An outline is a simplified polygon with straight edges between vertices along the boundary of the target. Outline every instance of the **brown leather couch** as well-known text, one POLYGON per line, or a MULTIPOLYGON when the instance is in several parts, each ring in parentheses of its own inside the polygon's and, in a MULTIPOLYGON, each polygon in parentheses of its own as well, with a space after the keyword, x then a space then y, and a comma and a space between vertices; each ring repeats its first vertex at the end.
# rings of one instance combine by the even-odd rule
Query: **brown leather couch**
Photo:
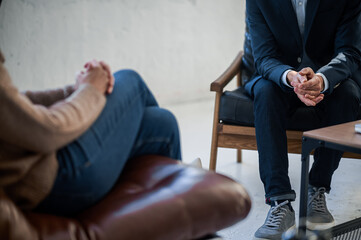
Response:
MULTIPOLYGON (((113 240, 141 240, 162 239, 166 240, 197 239, 232 225, 246 217, 251 207, 251 202, 248 194, 242 185, 225 176, 202 169, 184 165, 174 160, 165 157, 148 155, 131 160, 127 165, 119 181, 110 194, 97 204, 79 215, 71 218, 67 218, 31 212, 23 212, 31 225, 23 239, 28 239, 32 236, 46 240, 86 240, 90 239, 95 240, 102 239, 113 240)), ((23 227, 19 225, 17 230, 22 231, 23 227)))

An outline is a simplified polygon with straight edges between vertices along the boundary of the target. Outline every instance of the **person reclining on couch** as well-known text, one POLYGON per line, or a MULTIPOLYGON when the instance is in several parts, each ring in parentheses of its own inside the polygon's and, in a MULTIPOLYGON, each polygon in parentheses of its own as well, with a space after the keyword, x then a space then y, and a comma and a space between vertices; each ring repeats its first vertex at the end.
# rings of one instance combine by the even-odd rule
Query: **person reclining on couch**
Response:
POLYGON ((76 84, 60 89, 34 92, 28 91, 21 94, 14 85, 4 65, 5 60, 0 50, 0 194, 10 198, 20 209, 35 209, 42 212, 65 216, 75 214, 93 205, 105 196, 112 188, 121 174, 124 166, 129 159, 143 154, 157 154, 180 160, 181 156, 178 126, 175 117, 168 111, 159 107, 154 97, 140 76, 132 70, 121 70, 112 75, 109 67, 105 62, 93 60, 86 63, 83 70, 76 76, 76 84))

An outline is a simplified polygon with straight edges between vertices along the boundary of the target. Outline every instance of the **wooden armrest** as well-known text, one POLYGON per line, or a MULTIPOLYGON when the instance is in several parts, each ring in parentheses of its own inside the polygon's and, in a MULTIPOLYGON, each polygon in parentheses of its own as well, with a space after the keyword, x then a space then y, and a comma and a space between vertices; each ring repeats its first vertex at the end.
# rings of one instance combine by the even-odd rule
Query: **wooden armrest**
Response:
POLYGON ((211 83, 210 90, 212 91, 221 92, 226 85, 240 72, 240 68, 242 61, 243 51, 240 51, 229 67, 226 70, 223 74, 214 81, 211 83))

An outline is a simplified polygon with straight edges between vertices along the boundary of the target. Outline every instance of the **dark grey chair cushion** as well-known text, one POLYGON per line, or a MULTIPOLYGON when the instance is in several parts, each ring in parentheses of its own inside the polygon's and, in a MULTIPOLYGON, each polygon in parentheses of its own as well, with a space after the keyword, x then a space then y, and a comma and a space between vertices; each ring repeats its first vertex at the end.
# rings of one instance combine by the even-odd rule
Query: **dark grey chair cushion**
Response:
MULTIPOLYGON (((242 86, 237 89, 232 91, 225 91, 221 98, 219 117, 221 121, 228 124, 254 127, 253 102, 251 98, 246 92, 242 86)), ((305 106, 297 108, 295 112, 287 120, 287 129, 290 130, 306 131, 322 127, 320 119, 317 114, 314 108, 305 106)), ((358 119, 361 119, 361 104, 360 109, 358 119)))
MULTIPOLYGON (((221 121, 228 124, 254 127, 253 101, 249 95, 245 91, 243 87, 239 87, 238 89, 231 91, 225 91, 221 98, 219 117, 221 121)), ((314 108, 305 106, 306 107, 299 107, 291 117, 287 121, 287 130, 294 130, 305 131, 321 127, 321 123, 318 117, 314 108)))

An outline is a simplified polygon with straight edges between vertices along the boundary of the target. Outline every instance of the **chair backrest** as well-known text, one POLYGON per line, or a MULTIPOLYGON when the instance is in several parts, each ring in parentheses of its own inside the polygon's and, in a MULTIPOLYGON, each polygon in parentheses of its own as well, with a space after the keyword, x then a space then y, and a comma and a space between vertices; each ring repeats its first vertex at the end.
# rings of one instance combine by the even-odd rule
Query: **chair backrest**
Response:
POLYGON ((241 67, 243 71, 242 72, 242 85, 249 81, 255 70, 254 64, 254 60, 252 52, 251 39, 250 33, 249 32, 249 28, 248 21, 246 21, 246 26, 245 30, 244 43, 243 48, 244 54, 242 58, 242 65, 241 67))

